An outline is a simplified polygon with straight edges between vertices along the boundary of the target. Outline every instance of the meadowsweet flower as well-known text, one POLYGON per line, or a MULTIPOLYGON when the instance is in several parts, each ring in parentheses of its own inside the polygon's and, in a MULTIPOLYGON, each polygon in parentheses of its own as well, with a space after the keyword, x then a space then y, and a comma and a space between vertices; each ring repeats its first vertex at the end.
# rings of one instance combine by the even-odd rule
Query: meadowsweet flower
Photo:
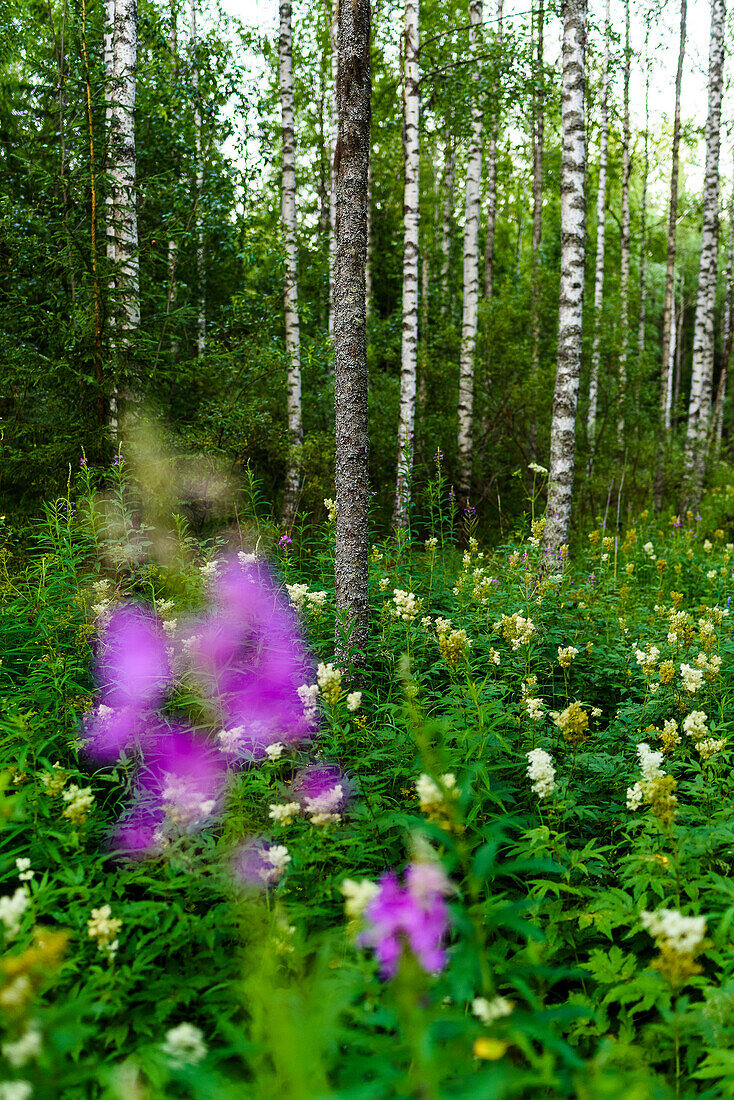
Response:
POLYGON ((2 1044, 2 1053, 13 1068, 21 1068, 31 1061, 38 1059, 42 1051, 42 1035, 37 1027, 30 1025, 16 1041, 9 1041, 2 1044))
POLYGON ((50 797, 56 797, 61 794, 69 775, 62 768, 59 762, 55 762, 52 766, 53 771, 43 774, 40 778, 41 782, 50 797))
POLYGON ((283 845, 277 845, 261 838, 254 838, 245 842, 235 854, 232 866, 236 878, 245 885, 260 887, 274 885, 282 876, 291 858, 287 848, 283 845))
POLYGON ((662 770, 661 765, 664 759, 663 752, 652 750, 645 741, 637 745, 637 754, 643 779, 627 790, 627 807, 634 811, 644 802, 649 805, 653 814, 664 824, 669 824, 677 811, 676 780, 662 770))
POLYGON ((504 639, 510 643, 512 649, 516 651, 524 645, 528 645, 536 632, 535 626, 530 618, 525 618, 519 611, 510 616, 503 614, 500 620, 494 623, 494 630, 501 633, 504 639))
POLYGON ((481 1022, 488 1026, 500 1018, 505 1017, 511 1014, 514 1007, 512 1002, 501 996, 498 996, 489 1001, 485 998, 480 997, 473 1000, 472 1005, 472 1012, 481 1022))
POLYGON ((566 743, 572 746, 577 746, 583 743, 587 736, 589 717, 587 712, 579 701, 574 701, 561 712, 551 712, 551 716, 556 726, 560 729, 566 743))
POLYGON ((339 822, 350 795, 350 784, 340 769, 332 765, 315 765, 305 769, 296 776, 292 785, 293 794, 305 813, 309 815, 311 824, 319 826, 339 822))
POLYGON ((13 940, 20 932, 23 916, 29 904, 29 896, 26 888, 18 887, 12 895, 0 897, 0 922, 3 926, 6 940, 13 940))
POLYGON ((597 707, 593 707, 591 710, 591 717, 597 719, 602 717, 602 712, 601 708, 597 707))
POLYGON ((213 559, 199 566, 199 571, 202 578, 206 583, 215 579, 223 563, 218 559, 213 559))
POLYGON ((199 1063, 207 1054, 207 1048, 200 1029, 189 1023, 183 1023, 167 1031, 162 1049, 173 1068, 181 1068, 199 1063))
POLYGON ((362 703, 362 693, 359 691, 355 691, 347 694, 347 707, 348 711, 355 713, 360 707, 362 703))
POLYGON ((118 934, 122 926, 122 920, 118 918, 112 918, 111 905, 107 904, 99 908, 92 909, 90 917, 87 922, 88 936, 96 941, 99 951, 112 961, 119 947, 118 934))
POLYGON ((297 688, 297 693, 300 700, 303 705, 303 720, 309 726, 314 726, 318 712, 317 700, 319 695, 319 683, 310 685, 304 684, 297 688))
POLYGON ((660 656, 660 651, 658 647, 654 645, 647 645, 644 651, 638 647, 634 647, 634 653, 636 660, 645 676, 651 676, 654 672, 660 656))
POLYGON ((301 813, 301 804, 297 801, 293 801, 281 804, 270 804, 268 817, 276 824, 286 826, 290 824, 295 816, 301 813))
POLYGON ((527 778, 532 781, 532 789, 541 800, 546 798, 556 789, 555 776, 555 769, 551 755, 542 749, 537 748, 525 754, 528 762, 527 771, 527 778))
POLYGON ((428 820, 439 824, 441 828, 449 829, 453 815, 452 806, 460 794, 456 787, 456 778, 454 773, 446 773, 441 776, 441 788, 427 773, 422 773, 416 782, 415 787, 419 800, 421 811, 427 816, 428 820))
POLYGON ((490 647, 489 654, 489 659, 492 664, 499 666, 501 661, 499 652, 492 647, 490 647))
POLYGON ((265 747, 265 754, 268 759, 274 761, 280 759, 285 749, 283 742, 277 741, 265 747))
POLYGON ((726 739, 719 739, 707 738, 697 742, 695 747, 703 761, 706 762, 719 752, 726 746, 726 739))
POLYGON ((442 945, 448 926, 448 913, 444 897, 452 889, 439 866, 413 863, 406 870, 404 886, 400 884, 395 874, 391 873, 381 876, 377 893, 364 908, 365 929, 361 932, 357 942, 373 948, 384 976, 390 978, 395 976, 404 948, 409 946, 423 969, 430 973, 436 973, 445 967, 446 955, 442 945))
POLYGON ((384 576, 379 579, 379 587, 382 592, 387 591, 390 583, 390 577, 384 576))
POLYGON ((636 811, 644 801, 644 792, 640 783, 636 782, 633 787, 627 789, 626 796, 626 804, 628 809, 632 811, 636 811))
POLYGON ((436 635, 441 655, 450 668, 457 669, 460 660, 465 656, 468 649, 473 645, 465 629, 455 630, 451 627, 451 620, 437 619, 436 626, 436 635))
POLYGON ((16 858, 16 867, 19 873, 18 875, 20 882, 26 882, 32 880, 35 872, 31 868, 31 862, 29 858, 16 858))
POLYGON ((529 464, 528 469, 540 475, 548 475, 548 470, 544 467, 534 462, 529 464))
POLYGON ((19 1080, 0 1082, 0 1100, 28 1100, 32 1095, 33 1089, 31 1083, 25 1080, 19 1080))
POLYGON ((524 697, 523 703, 527 713, 531 720, 536 721, 540 721, 544 718, 545 712, 545 705, 540 698, 529 696, 524 697))
POLYGON ((306 601, 306 596, 309 590, 309 586, 303 582, 296 584, 286 584, 286 588, 290 602, 295 609, 301 612, 306 601))
POLYGON ((691 976, 702 972, 701 966, 695 962, 695 958, 705 944, 706 920, 705 916, 687 917, 676 910, 662 909, 655 911, 642 911, 639 917, 643 926, 655 940, 660 954, 651 964, 675 987, 679 987, 686 983, 691 976))
POLYGON ((579 651, 576 647, 572 646, 564 647, 558 646, 558 661, 561 668, 567 670, 571 665, 576 656, 578 655, 579 651))
POLYGON ((400 589, 393 589, 393 600, 394 608, 392 612, 394 618, 410 623, 423 612, 423 602, 422 598, 418 597, 413 593, 400 589))
POLYGON ((678 745, 681 744, 681 738, 678 729, 678 724, 674 719, 664 720, 663 728, 659 735, 662 742, 663 752, 669 752, 678 745))
POLYGON ((706 725, 708 718, 705 712, 697 710, 690 713, 683 721, 683 731, 696 742, 705 738, 709 732, 707 725, 706 725))
POLYGON ((425 547, 426 551, 431 552, 435 551, 438 545, 438 541, 437 537, 433 536, 425 540, 425 547))
POLYGON ((637 747, 637 752, 644 781, 650 782, 664 774, 660 766, 664 759, 662 751, 653 751, 646 742, 640 742, 637 747))
POLYGON ((337 516, 337 509, 335 500, 331 498, 324 498, 323 502, 328 514, 328 521, 332 523, 336 522, 337 516))
POLYGON ((680 667, 682 687, 690 694, 695 694, 699 690, 703 683, 704 676, 703 671, 683 662, 680 667))
POLYGON ((341 694, 341 686, 342 672, 331 663, 325 664, 320 662, 317 669, 317 678, 318 686, 328 706, 335 706, 341 694))
POLYGON ((655 560, 656 556, 654 551, 654 547, 651 541, 648 541, 642 548, 647 557, 652 560, 655 560))
POLYGON ((67 806, 63 811, 62 816, 78 826, 84 824, 88 813, 95 804, 95 795, 90 787, 81 788, 76 784, 72 784, 62 791, 62 797, 67 806))
POLYGON ((703 544, 703 549, 705 553, 711 553, 712 549, 713 549, 713 545, 709 539, 706 539, 703 544))
POLYGON ((340 886, 345 898, 344 908, 351 927, 353 931, 360 923, 367 905, 379 894, 380 890, 378 884, 368 879, 364 878, 358 881, 350 879, 345 879, 340 886))

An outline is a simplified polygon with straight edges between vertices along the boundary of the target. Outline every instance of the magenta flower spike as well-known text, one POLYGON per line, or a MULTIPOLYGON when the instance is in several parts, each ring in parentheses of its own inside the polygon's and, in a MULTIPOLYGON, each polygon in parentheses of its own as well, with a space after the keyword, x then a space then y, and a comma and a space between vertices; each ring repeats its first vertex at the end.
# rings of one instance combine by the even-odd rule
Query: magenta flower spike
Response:
POLYGON ((380 890, 364 910, 368 927, 360 935, 359 942, 374 949, 384 977, 393 978, 397 972, 403 950, 407 946, 413 951, 423 969, 429 973, 437 973, 446 965, 446 954, 442 945, 448 928, 448 912, 444 896, 452 890, 440 866, 428 863, 410 864, 406 872, 404 885, 400 884, 395 874, 389 873, 380 878, 380 890))
POLYGON ((97 679, 101 689, 100 703, 84 723, 86 746, 90 754, 99 760, 112 761, 134 740, 145 738, 150 714, 161 702, 171 681, 172 674, 168 658, 166 637, 153 615, 138 605, 127 604, 115 607, 102 630, 98 642, 97 679))
POLYGON ((140 771, 131 809, 118 826, 113 839, 114 849, 129 856, 143 856, 157 853, 171 838, 195 831, 208 823, 220 808, 226 779, 226 769, 223 761, 207 743, 193 732, 180 725, 168 727, 159 722, 154 731, 149 731, 144 763, 140 771))
POLYGON ((215 608, 201 623, 196 623, 186 647, 188 659, 210 697, 219 709, 229 751, 237 759, 254 759, 262 757, 267 746, 277 740, 286 741, 297 739, 312 731, 305 719, 298 689, 309 677, 309 667, 297 622, 292 612, 279 595, 262 568, 242 564, 236 558, 226 561, 211 585, 215 608))

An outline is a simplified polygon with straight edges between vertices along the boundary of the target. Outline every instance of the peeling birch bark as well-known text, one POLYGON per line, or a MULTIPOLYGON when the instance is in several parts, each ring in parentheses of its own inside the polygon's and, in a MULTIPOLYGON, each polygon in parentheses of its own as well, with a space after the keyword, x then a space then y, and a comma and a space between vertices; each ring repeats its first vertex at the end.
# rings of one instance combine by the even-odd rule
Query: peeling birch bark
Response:
POLYGON ((629 337, 630 219, 630 176, 631 172, 630 149, 631 144, 630 125, 630 99, 629 94, 631 58, 630 35, 630 13, 629 0, 625 0, 625 29, 623 107, 622 169, 621 176, 620 305, 620 320, 621 340, 618 376, 618 441, 621 450, 624 446, 624 442, 627 396, 627 373, 629 337))
MULTIPOLYGON (((533 98, 533 226, 531 282, 531 332, 532 344, 531 379, 535 390, 539 368, 540 352, 539 266, 542 237, 543 154, 544 150, 544 72, 543 68, 544 0, 538 0, 536 48, 537 52, 533 98)), ((532 426, 532 449, 535 454, 537 433, 537 423, 532 426)))
POLYGON ((599 371, 601 355, 601 326, 603 302, 606 229, 606 202, 609 122, 608 110, 610 44, 611 21, 610 16, 610 0, 606 0, 605 21, 605 40, 600 109, 600 135, 599 168, 596 211, 597 219, 594 300, 594 320, 589 385, 589 401, 587 415, 587 435, 590 452, 590 468, 595 450, 599 371))
POLYGON ((445 316, 449 311, 449 277, 451 246, 451 234, 454 211, 454 198, 456 151, 456 143, 450 135, 446 140, 444 155, 444 198, 441 243, 442 262, 441 271, 441 315, 445 316))

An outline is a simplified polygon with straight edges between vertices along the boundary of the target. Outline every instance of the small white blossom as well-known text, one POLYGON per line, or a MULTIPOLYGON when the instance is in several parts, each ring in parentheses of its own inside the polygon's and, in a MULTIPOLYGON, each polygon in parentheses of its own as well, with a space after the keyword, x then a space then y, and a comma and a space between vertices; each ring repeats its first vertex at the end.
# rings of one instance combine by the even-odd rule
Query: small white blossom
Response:
POLYGON ((362 879, 358 881, 346 878, 341 885, 341 890, 345 897, 345 912, 350 919, 357 920, 361 917, 368 904, 380 892, 379 884, 367 879, 362 879))
POLYGON ((265 751, 266 756, 271 760, 277 760, 281 758, 285 748, 283 742, 278 741, 266 746, 265 751))
POLYGON ((537 748, 525 754, 528 761, 527 776, 532 782, 532 789, 540 799, 546 798, 556 789, 555 776, 555 769, 551 755, 542 749, 537 748))
POLYGON ((695 694, 703 684, 704 675, 702 671, 688 664, 682 663, 680 667, 682 686, 689 694, 695 694))
POLYGON ((16 1080, 14 1081, 0 1082, 0 1100, 28 1100, 32 1096, 33 1088, 29 1081, 22 1080, 16 1080))
POLYGON ((690 713, 683 721, 683 731, 696 742, 706 737, 709 731, 706 724, 708 719, 706 712, 697 710, 690 713))
POLYGON ((498 1019, 507 1016, 511 1014, 514 1006, 510 1001, 503 997, 498 996, 489 1001, 485 998, 475 998, 472 1003, 472 1012, 484 1025, 489 1025, 498 1019))
POLYGON ((633 787, 627 789, 626 796, 628 809, 633 811, 637 810, 644 800, 644 792, 640 783, 636 782, 633 787))
POLYGON ((164 1053, 175 1068, 181 1068, 199 1063, 207 1055, 207 1049, 201 1030, 190 1023, 183 1023, 167 1032, 162 1047, 164 1053))
POLYGON ((706 931, 706 920, 705 916, 693 917, 685 917, 678 910, 662 909, 654 912, 644 911, 639 915, 643 926, 653 937, 659 937, 665 940, 668 947, 680 954, 688 954, 696 950, 704 939, 706 931))
POLYGON ((23 915, 29 903, 29 898, 26 888, 18 887, 12 896, 0 897, 0 923, 4 926, 6 940, 12 940, 19 934, 23 915))
POLYGON ((347 709, 351 712, 356 712, 360 708, 362 701, 362 693, 359 691, 355 691, 347 694, 347 709))
POLYGON ((271 804, 269 808, 269 817, 273 822, 284 826, 290 824, 294 817, 300 813, 301 807, 299 802, 295 801, 281 804, 271 804))
POLYGON ((17 1040, 3 1043, 2 1048, 3 1055, 14 1068, 19 1068, 40 1056, 42 1049, 42 1036, 40 1031, 32 1026, 28 1026, 25 1032, 17 1040))
POLYGON ((24 882, 32 880, 35 872, 31 868, 31 862, 29 858, 18 858, 16 861, 16 867, 19 873, 18 877, 21 882, 24 882))

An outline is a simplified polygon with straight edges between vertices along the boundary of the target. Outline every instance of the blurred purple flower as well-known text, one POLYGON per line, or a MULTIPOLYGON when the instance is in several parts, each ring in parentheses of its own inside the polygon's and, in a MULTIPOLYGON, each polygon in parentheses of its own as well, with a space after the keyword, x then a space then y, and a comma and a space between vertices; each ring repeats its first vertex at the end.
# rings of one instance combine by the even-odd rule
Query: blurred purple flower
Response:
POLYGON ((225 736, 240 757, 263 757, 266 746, 277 740, 289 741, 311 733, 311 725, 304 717, 304 708, 297 689, 313 678, 296 619, 291 609, 279 595, 262 568, 239 562, 236 558, 226 561, 216 576, 212 588, 214 610, 195 626, 184 646, 192 667, 220 712, 225 736))
POLYGON ((400 884, 395 874, 389 873, 381 877, 379 893, 368 903, 364 914, 368 927, 360 934, 359 942, 374 949, 383 974, 387 979, 395 976, 404 947, 408 946, 414 953, 423 969, 430 973, 439 972, 446 964, 446 955, 442 945, 448 926, 448 912, 444 896, 452 890, 440 866, 430 863, 414 863, 407 868, 404 885, 400 884))
POLYGON ((296 775, 292 784, 292 792, 294 799, 300 802, 303 809, 309 814, 340 814, 348 802, 351 792, 351 784, 345 775, 337 766, 324 764, 309 766, 296 775))
POLYGON ((154 616, 148 611, 134 604, 119 605, 113 610, 101 631, 98 642, 96 676, 101 689, 99 704, 84 724, 84 730, 87 748, 91 755, 100 760, 115 760, 121 751, 135 738, 143 735, 149 715, 161 702, 171 681, 172 675, 167 655, 166 637, 154 616))
POLYGON ((282 875, 290 860, 290 856, 285 846, 274 844, 264 837, 256 837, 248 840, 236 851, 232 861, 232 870, 237 881, 242 885, 258 889, 275 884, 282 875))
POLYGON ((172 836, 194 831, 208 821, 220 806, 226 775, 224 763, 205 741, 193 732, 180 725, 169 727, 159 722, 155 729, 150 731, 143 764, 139 773, 130 811, 117 826, 113 841, 114 850, 130 856, 154 855, 172 836))

